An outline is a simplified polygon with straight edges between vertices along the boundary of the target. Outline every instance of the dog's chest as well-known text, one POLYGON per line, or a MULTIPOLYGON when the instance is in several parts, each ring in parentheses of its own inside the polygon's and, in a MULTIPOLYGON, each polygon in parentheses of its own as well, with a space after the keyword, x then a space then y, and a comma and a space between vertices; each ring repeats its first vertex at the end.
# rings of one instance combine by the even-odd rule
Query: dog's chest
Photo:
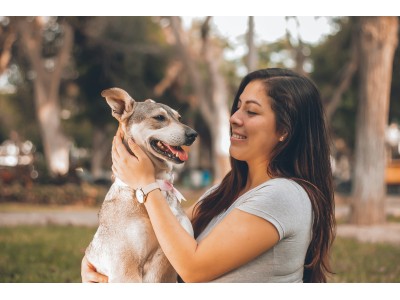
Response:
POLYGON ((111 225, 122 224, 126 225, 135 219, 148 218, 147 212, 144 206, 137 202, 135 199, 133 190, 127 187, 123 187, 113 184, 106 196, 101 208, 99 215, 99 221, 100 225, 104 225, 108 224, 111 225))
MULTIPOLYGON (((137 202, 134 196, 132 189, 114 183, 107 194, 100 211, 99 216, 99 227, 86 253, 89 260, 97 267, 98 271, 113 277, 117 281, 140 281, 154 273, 159 274, 170 274, 171 270, 169 264, 161 250, 154 232, 148 215, 145 206, 137 202), (116 276, 115 273, 121 270, 139 270, 137 274, 128 278, 126 275, 116 276), (162 268, 160 264, 165 265, 162 268), (145 267, 151 265, 154 267, 145 267), (144 270, 148 268, 148 272, 144 270)), ((172 212, 186 231, 193 235, 193 230, 190 222, 179 203, 174 193, 163 191, 163 194, 170 207, 172 212)), ((150 279, 151 282, 156 279, 150 279)))

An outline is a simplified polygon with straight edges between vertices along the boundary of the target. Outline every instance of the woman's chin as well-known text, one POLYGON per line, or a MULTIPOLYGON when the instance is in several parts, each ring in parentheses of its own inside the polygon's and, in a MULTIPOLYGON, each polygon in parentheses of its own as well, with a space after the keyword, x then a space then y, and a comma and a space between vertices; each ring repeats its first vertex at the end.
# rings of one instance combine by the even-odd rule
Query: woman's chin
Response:
POLYGON ((235 159, 238 160, 242 161, 245 160, 245 157, 241 151, 236 150, 238 149, 233 149, 231 146, 229 149, 230 156, 235 159))

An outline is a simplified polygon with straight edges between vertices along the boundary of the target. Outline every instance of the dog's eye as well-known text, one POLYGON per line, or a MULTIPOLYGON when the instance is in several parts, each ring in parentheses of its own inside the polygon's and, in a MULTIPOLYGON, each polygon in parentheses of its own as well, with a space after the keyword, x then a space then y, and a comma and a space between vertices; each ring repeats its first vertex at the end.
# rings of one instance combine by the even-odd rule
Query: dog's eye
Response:
POLYGON ((156 119, 154 120, 161 121, 165 121, 165 116, 161 115, 158 115, 152 118, 156 119))

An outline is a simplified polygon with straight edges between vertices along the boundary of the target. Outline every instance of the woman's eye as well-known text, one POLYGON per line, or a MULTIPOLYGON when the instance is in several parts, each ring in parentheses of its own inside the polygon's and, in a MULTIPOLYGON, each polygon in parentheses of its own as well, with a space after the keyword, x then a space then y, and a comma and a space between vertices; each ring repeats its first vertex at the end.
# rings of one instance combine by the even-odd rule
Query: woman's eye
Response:
POLYGON ((250 115, 256 115, 257 113, 252 111, 248 111, 246 112, 250 115))
POLYGON ((165 117, 162 115, 158 115, 152 118, 156 119, 154 120, 161 121, 165 121, 165 117))

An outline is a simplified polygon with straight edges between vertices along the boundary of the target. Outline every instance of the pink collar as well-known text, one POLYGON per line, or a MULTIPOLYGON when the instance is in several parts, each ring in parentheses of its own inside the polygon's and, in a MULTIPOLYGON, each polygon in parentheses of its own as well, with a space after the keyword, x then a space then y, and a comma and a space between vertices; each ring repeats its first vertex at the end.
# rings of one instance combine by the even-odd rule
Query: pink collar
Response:
POLYGON ((166 180, 157 179, 156 181, 157 181, 160 187, 161 191, 168 191, 173 193, 176 197, 181 204, 182 199, 183 201, 187 201, 186 200, 182 194, 174 187, 172 183, 166 180))

